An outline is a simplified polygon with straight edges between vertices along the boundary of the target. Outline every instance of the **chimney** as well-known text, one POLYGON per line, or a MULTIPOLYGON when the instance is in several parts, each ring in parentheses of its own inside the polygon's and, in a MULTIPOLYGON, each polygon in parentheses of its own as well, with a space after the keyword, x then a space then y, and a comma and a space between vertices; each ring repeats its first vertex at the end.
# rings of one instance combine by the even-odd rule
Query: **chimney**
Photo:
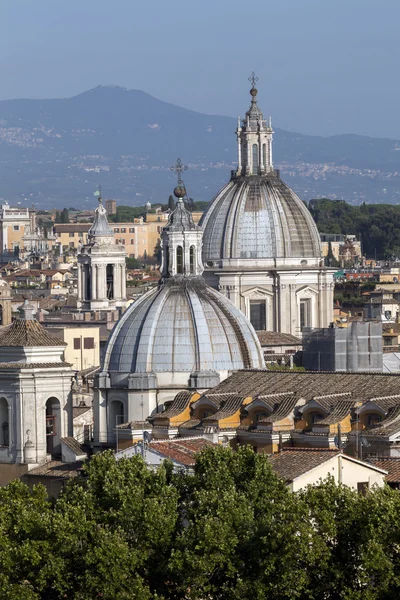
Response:
POLYGON ((87 322, 91 321, 91 313, 89 312, 84 312, 84 321, 87 322))

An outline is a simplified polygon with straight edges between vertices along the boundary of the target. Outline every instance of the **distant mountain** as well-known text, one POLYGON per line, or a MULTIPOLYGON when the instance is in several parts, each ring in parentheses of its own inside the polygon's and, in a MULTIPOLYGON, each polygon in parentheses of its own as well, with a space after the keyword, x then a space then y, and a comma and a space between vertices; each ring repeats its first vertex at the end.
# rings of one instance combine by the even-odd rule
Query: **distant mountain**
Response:
MULTIPOLYGON (((98 184, 102 184, 105 197, 111 197, 131 205, 142 204, 147 198, 154 202, 166 201, 175 182, 170 167, 179 156, 190 169, 184 176, 190 195, 197 200, 209 200, 228 179, 236 160, 235 118, 205 115, 158 100, 142 91, 100 86, 72 98, 44 100, 10 100, 0 102, 0 197, 11 202, 33 203, 42 208, 77 205, 88 207, 94 205, 93 192, 98 184)), ((349 203, 374 202, 400 203, 400 142, 352 135, 341 135, 327 138, 291 133, 276 128, 274 139, 274 161, 286 182, 305 200, 321 196, 346 199, 349 203)), ((243 97, 243 115, 249 100, 243 97)))

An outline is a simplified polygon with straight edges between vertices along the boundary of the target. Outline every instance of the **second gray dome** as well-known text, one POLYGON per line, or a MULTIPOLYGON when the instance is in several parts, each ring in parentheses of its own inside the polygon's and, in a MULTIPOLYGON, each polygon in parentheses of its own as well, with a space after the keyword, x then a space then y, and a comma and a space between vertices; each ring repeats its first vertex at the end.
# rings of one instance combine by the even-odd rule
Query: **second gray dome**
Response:
POLYGON ((203 258, 205 262, 223 259, 252 259, 321 257, 320 237, 315 223, 307 208, 297 195, 281 180, 277 171, 263 176, 234 177, 226 184, 209 205, 200 222, 204 229, 203 244, 203 258))

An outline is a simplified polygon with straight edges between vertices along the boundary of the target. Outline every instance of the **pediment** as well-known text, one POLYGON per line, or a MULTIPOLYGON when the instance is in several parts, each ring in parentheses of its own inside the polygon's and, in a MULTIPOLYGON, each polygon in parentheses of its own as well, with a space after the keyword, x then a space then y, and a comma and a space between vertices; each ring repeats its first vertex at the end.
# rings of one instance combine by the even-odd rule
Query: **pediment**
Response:
POLYGON ((250 299, 260 298, 261 299, 272 298, 274 294, 270 291, 259 287, 255 287, 253 288, 252 288, 242 292, 243 297, 250 299))
POLYGON ((318 292, 314 289, 306 285, 305 285, 296 290, 296 296, 300 297, 304 297, 317 296, 318 292))

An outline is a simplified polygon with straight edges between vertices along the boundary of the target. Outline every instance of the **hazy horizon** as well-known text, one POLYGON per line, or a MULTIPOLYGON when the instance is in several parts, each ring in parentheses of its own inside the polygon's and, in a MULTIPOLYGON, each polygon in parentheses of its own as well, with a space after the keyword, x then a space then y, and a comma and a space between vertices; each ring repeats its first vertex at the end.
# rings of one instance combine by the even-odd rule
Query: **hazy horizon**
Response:
POLYGON ((0 99, 31 98, 37 99, 71 97, 100 85, 112 85, 141 90, 159 99, 200 113, 238 117, 247 109, 249 83, 247 79, 253 70, 257 73, 260 104, 265 114, 271 114, 276 127, 300 133, 325 136, 346 133, 400 139, 397 102, 400 85, 396 76, 400 56, 397 25, 400 15, 400 3, 395 0, 381 0, 379 6, 371 0, 338 0, 334 3, 322 3, 318 0, 284 0, 278 4, 255 0, 249 6, 235 0, 204 1, 190 5, 182 0, 158 1, 139 5, 131 0, 91 0, 56 3, 52 0, 17 0, 2 6, 0 25, 0 61, 2 76, 0 99))

